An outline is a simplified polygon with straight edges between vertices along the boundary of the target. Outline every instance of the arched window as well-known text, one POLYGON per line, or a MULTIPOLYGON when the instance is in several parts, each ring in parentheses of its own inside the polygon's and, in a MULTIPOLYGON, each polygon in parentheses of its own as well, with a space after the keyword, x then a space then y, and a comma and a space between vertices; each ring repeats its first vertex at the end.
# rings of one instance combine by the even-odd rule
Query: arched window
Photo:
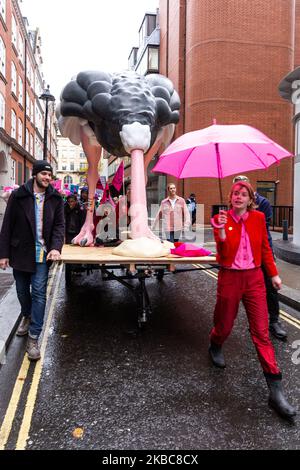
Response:
POLYGON ((73 180, 71 176, 68 175, 64 177, 64 183, 67 184, 72 184, 73 182, 73 180))
POLYGON ((13 61, 11 64, 11 89, 13 93, 17 96, 17 72, 16 67, 13 61))
POLYGON ((1 92, 0 94, 0 127, 1 127, 5 129, 5 99, 1 92))
POLYGON ((6 48, 3 40, 1 36, 0 39, 0 71, 5 78, 6 75, 6 48))

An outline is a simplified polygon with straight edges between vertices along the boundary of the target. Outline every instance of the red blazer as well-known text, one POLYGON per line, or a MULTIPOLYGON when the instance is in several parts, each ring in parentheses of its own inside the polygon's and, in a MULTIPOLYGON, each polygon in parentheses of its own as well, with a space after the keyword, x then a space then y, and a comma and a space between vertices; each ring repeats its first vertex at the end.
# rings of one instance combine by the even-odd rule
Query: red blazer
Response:
MULTIPOLYGON (((269 277, 272 277, 278 274, 272 251, 269 244, 266 227, 265 215, 261 212, 255 210, 251 210, 247 219, 245 222, 245 227, 249 238, 255 265, 257 267, 263 265, 269 277)), ((219 229, 214 228, 214 233, 217 249, 217 260, 222 267, 231 267, 233 263, 240 244, 242 224, 240 223, 236 223, 229 213, 227 213, 228 220, 225 226, 226 239, 222 241, 219 236, 219 229)), ((218 213, 214 217, 215 224, 218 224, 218 213)))

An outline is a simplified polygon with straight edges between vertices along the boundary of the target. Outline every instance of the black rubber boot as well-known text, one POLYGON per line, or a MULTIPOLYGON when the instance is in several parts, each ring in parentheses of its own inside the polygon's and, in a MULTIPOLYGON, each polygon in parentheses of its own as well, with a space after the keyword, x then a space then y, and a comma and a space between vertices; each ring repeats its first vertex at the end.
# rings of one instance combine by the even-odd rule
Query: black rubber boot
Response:
POLYGON ((274 322, 271 322, 269 326, 269 329, 273 336, 282 341, 286 341, 287 337, 287 333, 282 327, 280 322, 278 321, 274 322))
POLYGON ((222 346, 219 345, 211 341, 210 343, 209 350, 208 349, 210 357, 214 365, 219 368, 225 368, 226 366, 225 360, 224 357, 222 350, 222 346))
POLYGON ((266 379, 269 390, 270 391, 268 403, 270 407, 274 409, 280 416, 286 419, 291 420, 297 413, 295 408, 289 404, 285 397, 283 392, 281 378, 281 374, 265 374, 266 379))

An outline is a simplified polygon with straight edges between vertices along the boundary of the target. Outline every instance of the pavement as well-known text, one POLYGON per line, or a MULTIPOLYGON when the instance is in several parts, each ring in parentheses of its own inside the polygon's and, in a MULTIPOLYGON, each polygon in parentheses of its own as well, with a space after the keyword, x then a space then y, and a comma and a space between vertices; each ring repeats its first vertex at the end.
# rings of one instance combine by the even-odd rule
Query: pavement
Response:
MULTIPOLYGON (((0 365, 5 362, 5 355, 10 342, 17 328, 21 318, 19 305, 16 294, 12 269, 8 268, 6 271, 0 270, 0 365)), ((277 258, 276 262, 283 285, 279 293, 279 297, 281 302, 299 311, 300 313, 300 266, 282 260, 277 258)), ((207 228, 205 231, 204 238, 205 245, 211 249, 215 248, 212 239, 212 230, 207 228)), ((282 239, 282 233, 272 232, 272 236, 273 240, 278 240, 282 239)), ((199 240, 197 235, 196 243, 203 242, 203 233, 199 240)))

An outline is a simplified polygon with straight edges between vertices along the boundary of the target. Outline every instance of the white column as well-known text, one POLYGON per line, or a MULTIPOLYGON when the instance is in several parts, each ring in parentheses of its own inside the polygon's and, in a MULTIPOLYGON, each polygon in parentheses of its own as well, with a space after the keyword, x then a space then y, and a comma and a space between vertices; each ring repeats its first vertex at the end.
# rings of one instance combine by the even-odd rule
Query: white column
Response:
MULTIPOLYGON (((300 120, 297 120, 295 128, 295 140, 296 138, 295 147, 295 156, 294 177, 294 199, 293 222, 293 244, 300 246, 300 120)), ((299 106, 300 105, 296 105, 296 113, 300 111, 299 106)))

